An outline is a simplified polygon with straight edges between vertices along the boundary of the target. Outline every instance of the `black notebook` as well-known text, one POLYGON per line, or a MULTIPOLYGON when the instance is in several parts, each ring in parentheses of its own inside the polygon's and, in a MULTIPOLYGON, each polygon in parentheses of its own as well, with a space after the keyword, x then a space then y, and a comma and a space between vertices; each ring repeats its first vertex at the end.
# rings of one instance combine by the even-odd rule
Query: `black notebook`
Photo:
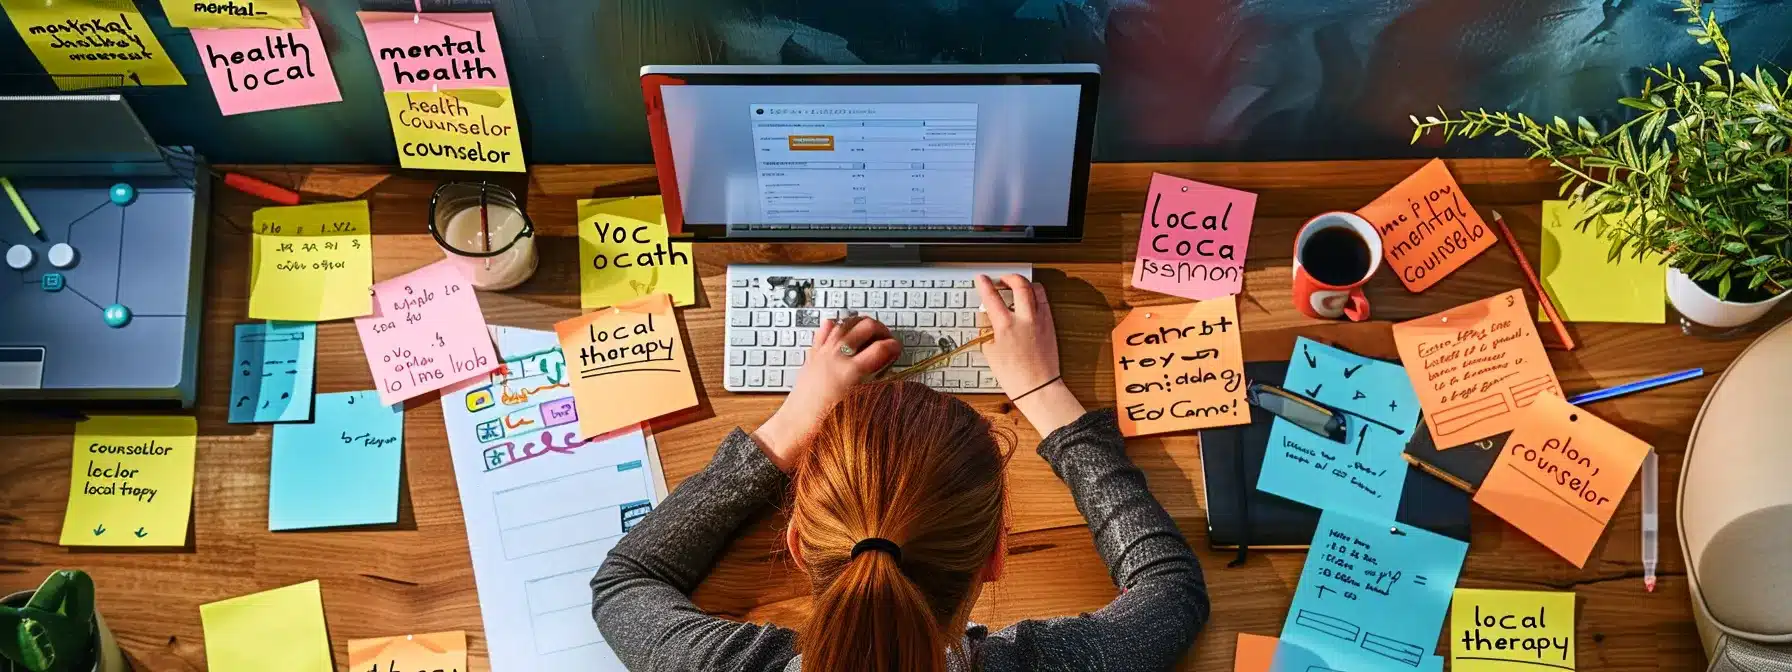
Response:
POLYGON ((1446 450, 1438 450, 1429 431, 1423 426, 1421 416, 1421 426, 1405 449, 1404 459, 1411 465, 1419 468, 1465 492, 1474 493, 1490 471, 1511 432, 1505 432, 1483 439, 1446 450))
MULTIPOLYGON (((1252 406, 1250 424, 1199 431, 1210 543, 1215 547, 1304 548, 1310 544, 1321 514, 1319 509, 1261 491, 1255 487, 1266 451, 1274 415, 1252 406)), ((1463 541, 1469 540, 1469 494, 1417 468, 1408 469, 1396 520, 1463 541)), ((1281 386, 1289 362, 1251 362, 1244 365, 1247 380, 1281 386)), ((1421 426, 1419 433, 1428 435, 1421 426)))

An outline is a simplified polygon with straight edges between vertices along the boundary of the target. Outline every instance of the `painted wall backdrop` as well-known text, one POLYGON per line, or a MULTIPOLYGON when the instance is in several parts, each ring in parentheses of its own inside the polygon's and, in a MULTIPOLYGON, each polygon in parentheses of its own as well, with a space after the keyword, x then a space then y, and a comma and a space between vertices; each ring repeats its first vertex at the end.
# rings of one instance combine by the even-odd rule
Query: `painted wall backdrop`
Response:
MULTIPOLYGON (((860 64, 1095 62, 1104 69, 1096 159, 1106 161, 1384 158, 1436 154, 1440 149, 1409 146, 1408 113, 1459 107, 1510 108, 1536 115, 1614 119, 1623 114, 1615 99, 1638 86, 1647 64, 1695 65, 1707 56, 1685 34, 1677 0, 494 0, 431 0, 425 8, 484 7, 495 9, 531 163, 622 163, 651 161, 637 73, 644 64, 860 64)), ((220 116, 187 30, 169 27, 156 0, 137 1, 191 84, 125 92, 158 140, 194 146, 217 162, 397 163, 376 75, 355 10, 409 10, 410 0, 311 0, 345 98, 341 103, 228 117, 220 116)), ((1740 61, 1792 64, 1792 1, 1720 0, 1707 5, 1724 24, 1740 61)), ((51 92, 36 61, 8 22, 0 39, 0 94, 51 92)), ((1485 143, 1444 147, 1449 155, 1516 155, 1517 146, 1485 143)))

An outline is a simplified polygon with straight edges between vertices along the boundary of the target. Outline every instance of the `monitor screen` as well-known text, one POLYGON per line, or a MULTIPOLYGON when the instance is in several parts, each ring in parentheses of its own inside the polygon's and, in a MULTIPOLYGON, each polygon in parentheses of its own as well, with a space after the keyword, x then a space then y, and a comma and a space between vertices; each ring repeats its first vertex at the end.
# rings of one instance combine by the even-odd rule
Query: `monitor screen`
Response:
POLYGON ((671 163, 682 229, 700 236, 738 239, 985 241, 1079 238, 1086 181, 1093 83, 1048 78, 923 76, 885 84, 864 76, 815 77, 804 81, 746 75, 711 81, 686 76, 680 85, 658 87, 667 162, 656 145, 664 189, 666 164, 671 163))

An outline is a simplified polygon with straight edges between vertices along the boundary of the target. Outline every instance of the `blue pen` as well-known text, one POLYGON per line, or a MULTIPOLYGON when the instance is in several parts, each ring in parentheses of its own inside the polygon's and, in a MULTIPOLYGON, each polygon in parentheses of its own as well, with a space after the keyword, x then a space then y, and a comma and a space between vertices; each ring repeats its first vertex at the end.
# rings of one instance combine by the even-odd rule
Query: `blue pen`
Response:
POLYGON ((1686 370, 1575 395, 1566 400, 1572 405, 1580 405, 1655 388, 1700 377, 1704 372, 1701 367, 1686 370))

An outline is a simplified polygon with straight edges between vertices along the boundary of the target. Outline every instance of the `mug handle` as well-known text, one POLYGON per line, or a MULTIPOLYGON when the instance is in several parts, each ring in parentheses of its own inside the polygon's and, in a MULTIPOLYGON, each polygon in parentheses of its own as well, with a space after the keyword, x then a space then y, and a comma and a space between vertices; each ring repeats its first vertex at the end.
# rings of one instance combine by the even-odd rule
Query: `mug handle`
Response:
POLYGON ((1361 286, 1350 289, 1343 313, 1350 321, 1357 322, 1368 320, 1370 316, 1370 305, 1361 286))

